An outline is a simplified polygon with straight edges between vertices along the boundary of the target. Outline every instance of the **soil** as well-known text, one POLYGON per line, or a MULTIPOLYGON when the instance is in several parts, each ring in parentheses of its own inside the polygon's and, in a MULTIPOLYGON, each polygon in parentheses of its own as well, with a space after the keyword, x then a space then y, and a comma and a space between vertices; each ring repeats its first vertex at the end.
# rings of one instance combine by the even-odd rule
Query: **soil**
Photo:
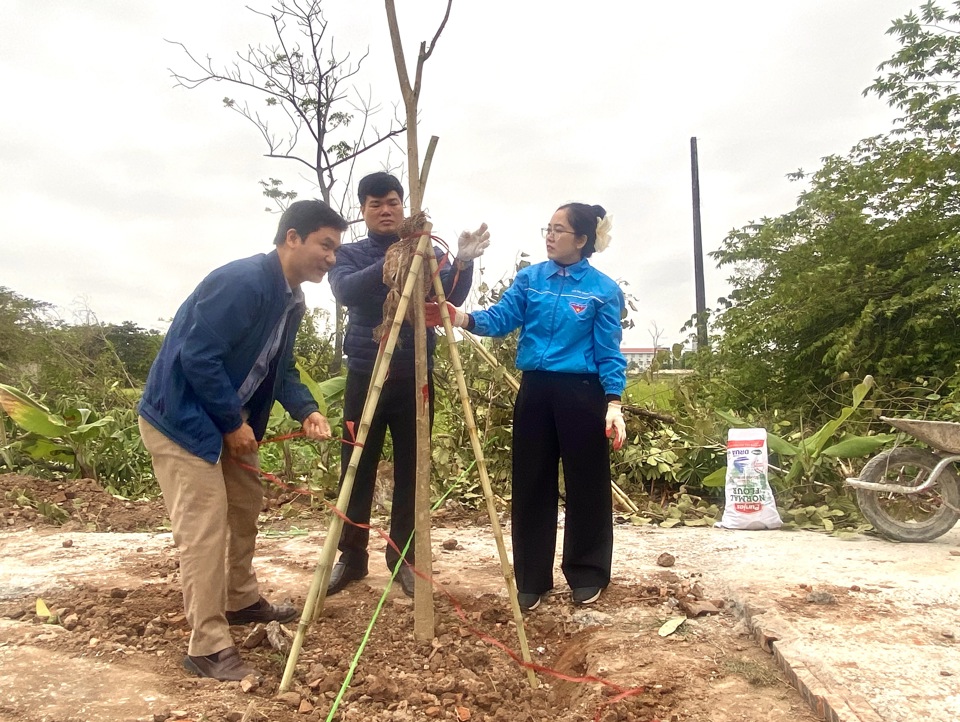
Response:
MULTIPOLYGON (((477 513, 445 509, 434 515, 435 637, 418 642, 413 635, 413 602, 395 588, 390 591, 340 702, 335 702, 389 579, 382 569, 327 600, 321 618, 308 630, 288 695, 277 695, 293 624, 271 640, 257 627, 231 627, 244 659, 259 670, 263 680, 256 686, 193 678, 180 667, 189 632, 184 618, 177 561, 160 501, 133 502, 108 495, 92 480, 58 482, 8 474, 0 479, 0 719, 35 722, 207 720, 236 722, 313 720, 604 721, 804 721, 817 719, 723 599, 714 599, 697 575, 659 567, 618 574, 597 604, 575 608, 563 586, 523 620, 540 686, 534 690, 518 660, 517 633, 496 554, 490 554, 490 526, 477 523, 477 513), (67 515, 59 524, 38 508, 40 500, 57 505, 67 515), (689 617, 676 631, 663 637, 658 632, 666 619, 689 617), (41 596, 52 616, 37 616, 37 596, 41 596)), ((289 598, 301 606, 323 541, 323 514, 297 498, 280 498, 265 505, 256 563, 263 593, 274 600, 289 598)), ((372 564, 384 546, 376 539, 371 545, 372 564)))

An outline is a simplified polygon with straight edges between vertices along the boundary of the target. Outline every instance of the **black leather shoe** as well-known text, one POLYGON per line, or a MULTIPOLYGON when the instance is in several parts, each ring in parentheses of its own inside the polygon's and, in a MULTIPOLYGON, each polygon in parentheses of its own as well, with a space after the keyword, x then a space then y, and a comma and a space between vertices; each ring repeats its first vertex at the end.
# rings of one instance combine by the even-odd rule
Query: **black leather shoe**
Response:
POLYGON ((274 621, 281 623, 290 622, 298 616, 299 612, 292 604, 284 604, 274 605, 261 596, 257 602, 243 609, 235 611, 228 611, 224 614, 229 625, 241 625, 253 623, 267 623, 274 621))
POLYGON ((186 656, 183 661, 184 668, 195 675, 224 681, 239 681, 250 675, 259 675, 255 669, 243 663, 236 647, 229 647, 214 654, 205 656, 186 656))
POLYGON ((327 596, 335 594, 341 591, 351 582, 365 578, 369 574, 367 570, 349 566, 342 561, 338 561, 333 566, 327 589, 327 596))
POLYGON ((415 590, 415 578, 416 576, 411 567, 401 562, 401 566, 396 576, 400 583, 402 589, 406 596, 413 598, 415 590))

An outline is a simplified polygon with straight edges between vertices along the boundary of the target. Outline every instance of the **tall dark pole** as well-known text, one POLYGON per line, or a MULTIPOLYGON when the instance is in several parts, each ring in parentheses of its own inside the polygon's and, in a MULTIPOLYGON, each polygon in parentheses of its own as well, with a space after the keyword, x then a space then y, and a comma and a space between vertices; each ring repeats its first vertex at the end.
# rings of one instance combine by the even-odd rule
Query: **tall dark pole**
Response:
POLYGON ((697 141, 696 137, 690 137, 691 155, 694 247, 695 281, 698 349, 706 348, 708 343, 705 296, 700 203, 700 194, 697 141))

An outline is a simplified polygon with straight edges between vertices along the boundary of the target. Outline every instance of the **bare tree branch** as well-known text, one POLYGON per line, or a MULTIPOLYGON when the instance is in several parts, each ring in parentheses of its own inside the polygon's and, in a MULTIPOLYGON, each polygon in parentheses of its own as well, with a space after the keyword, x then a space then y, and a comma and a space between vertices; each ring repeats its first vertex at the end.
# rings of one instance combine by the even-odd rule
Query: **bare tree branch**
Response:
POLYGON ((387 14, 388 26, 391 39, 401 92, 406 104, 407 96, 412 90, 409 80, 399 27, 397 20, 394 0, 385 0, 387 14))
POLYGON ((428 47, 425 43, 421 42, 417 65, 414 93, 415 97, 419 98, 420 91, 421 87, 422 73, 423 66, 428 58, 432 55, 438 41, 439 37, 448 21, 452 4, 452 0, 448 0, 444 16, 428 47))
MULTIPOLYGON (((321 0, 276 0, 269 12, 246 8, 270 22, 277 40, 273 44, 249 46, 221 69, 216 69, 209 55, 204 61, 194 56, 182 42, 168 41, 179 46, 191 62, 190 74, 170 71, 178 86, 192 90, 208 82, 224 82, 244 93, 258 94, 265 100, 266 110, 255 110, 246 99, 223 98, 224 105, 254 125, 267 146, 266 157, 295 161, 311 171, 310 181, 315 183, 323 200, 330 204, 333 190, 338 182, 344 185, 338 208, 343 216, 352 216, 348 189, 357 158, 404 132, 407 125, 395 114, 383 133, 370 122, 380 108, 368 100, 357 103, 351 99, 350 88, 369 52, 369 48, 353 63, 350 52, 341 57, 335 52, 333 38, 327 40, 328 24, 321 11, 321 0), (287 130, 278 136, 271 121, 280 118, 278 125, 287 130), (359 115, 363 121, 351 128, 351 122, 359 115)), ((296 192, 283 190, 281 180, 261 181, 264 194, 282 209, 296 196, 296 192)), ((339 306, 334 314, 336 321, 334 358, 330 373, 338 373, 342 354, 343 316, 339 306)))
POLYGON ((402 45, 394 0, 384 0, 388 24, 400 86, 405 108, 405 124, 407 128, 407 152, 410 193, 410 213, 415 214, 421 211, 423 180, 420 173, 418 143, 416 130, 418 110, 418 102, 421 85, 423 68, 426 60, 432 53, 449 16, 453 0, 448 0, 443 20, 433 38, 428 51, 425 41, 421 42, 417 60, 414 85, 411 87, 402 45))
POLYGON ((275 36, 275 43, 249 46, 223 67, 217 68, 209 55, 204 59, 197 57, 181 42, 168 40, 182 49, 193 71, 185 72, 170 70, 177 86, 192 90, 208 82, 225 82, 242 93, 254 93, 264 98, 266 110, 255 109, 246 98, 223 97, 224 105, 254 125, 267 147, 266 157, 294 160, 310 169, 323 198, 327 201, 340 173, 353 170, 356 157, 405 131, 403 122, 394 118, 382 133, 369 121, 380 108, 370 103, 358 105, 351 100, 350 86, 369 54, 369 48, 354 63, 349 52, 340 57, 328 35, 329 26, 322 13, 320 0, 277 0, 268 12, 247 6, 248 10, 270 22, 275 36), (363 122, 350 127, 359 114, 363 122), (275 131, 280 127, 287 128, 282 134, 275 131))
POLYGON ((448 0, 444 16, 435 34, 430 43, 429 47, 423 57, 424 62, 428 59, 432 53, 441 34, 449 18, 452 5, 452 0, 448 0))

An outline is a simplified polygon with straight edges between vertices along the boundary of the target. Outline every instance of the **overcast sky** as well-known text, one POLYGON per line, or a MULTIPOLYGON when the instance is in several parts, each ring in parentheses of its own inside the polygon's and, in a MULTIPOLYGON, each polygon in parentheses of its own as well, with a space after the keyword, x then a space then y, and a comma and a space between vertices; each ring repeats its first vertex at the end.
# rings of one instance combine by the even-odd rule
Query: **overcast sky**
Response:
MULTIPOLYGON (((798 168, 815 171, 824 155, 846 152, 857 140, 889 130, 894 113, 875 97, 861 96, 897 43, 885 33, 893 19, 920 5, 918 0, 693 0, 687 2, 455 0, 449 22, 424 72, 420 130, 421 146, 432 134, 440 137, 425 200, 437 233, 454 245, 459 231, 486 220, 494 238, 482 266, 490 284, 511 273, 520 251, 536 261, 546 258, 539 230, 559 204, 574 200, 602 204, 613 216, 613 243, 590 260, 604 273, 627 282, 640 307, 624 342, 649 347, 653 325, 662 330, 660 344, 681 341, 680 328, 695 310, 690 181, 690 137, 698 138, 705 252, 718 248, 729 229, 791 210, 802 187, 784 177, 798 168)), ((258 180, 278 177, 305 198, 315 194, 298 165, 264 157, 265 143, 251 124, 222 106, 223 96, 243 97, 220 84, 189 91, 175 87, 169 69, 188 71, 188 60, 173 39, 222 66, 235 51, 275 41, 271 25, 238 0, 131 2, 127 0, 0 0, 0 67, 5 99, 0 117, 0 284, 26 297, 57 305, 66 321, 85 308, 105 322, 127 321, 160 329, 201 278, 226 261, 270 250, 278 217, 267 213, 258 180)), ((324 5, 337 54, 368 55, 356 85, 386 107, 373 121, 384 128, 400 95, 382 2, 327 0, 324 5)), ((396 0, 408 56, 433 35, 446 3, 441 0, 396 0)), ((397 148, 359 161, 359 175, 402 161, 397 148)), ((706 287, 708 307, 729 289, 708 257, 706 287)), ((307 290, 309 304, 333 307, 327 282, 307 290)), ((269 3, 250 0, 251 7, 267 11, 269 3)))

